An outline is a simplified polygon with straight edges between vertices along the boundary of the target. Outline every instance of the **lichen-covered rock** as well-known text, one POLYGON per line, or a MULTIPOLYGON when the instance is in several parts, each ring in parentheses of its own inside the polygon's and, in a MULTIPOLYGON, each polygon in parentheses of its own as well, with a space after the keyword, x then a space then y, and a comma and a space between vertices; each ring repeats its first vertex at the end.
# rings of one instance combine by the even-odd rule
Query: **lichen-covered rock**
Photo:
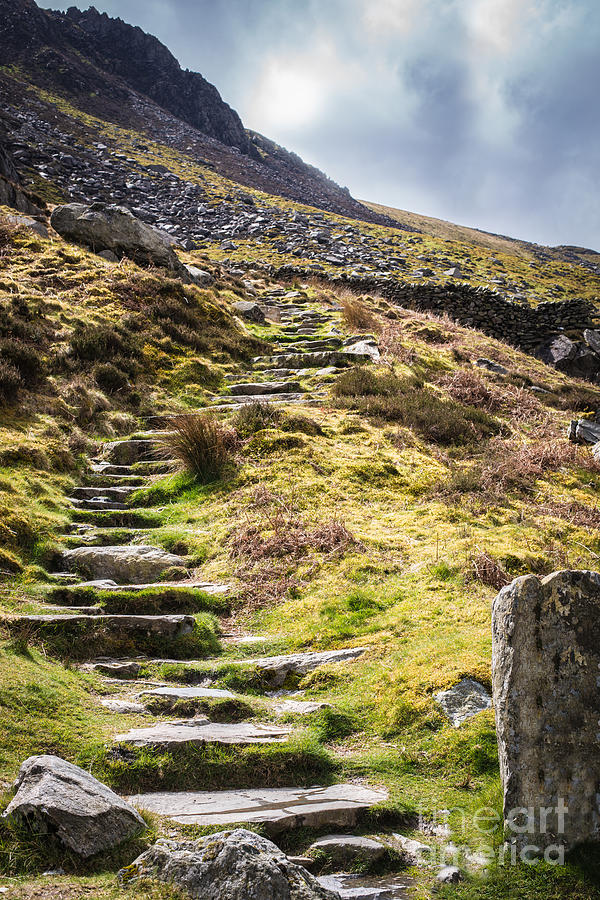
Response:
POLYGON ((451 688, 436 695, 436 700, 442 708, 454 727, 459 727, 463 722, 482 711, 491 708, 491 698, 484 686, 470 678, 465 678, 451 688))
POLYGON ((2 816, 27 823, 32 830, 43 833, 56 834, 62 843, 82 857, 88 857, 100 852, 109 850, 140 833, 145 827, 144 821, 137 811, 108 787, 80 768, 56 756, 42 755, 28 758, 22 765, 14 787, 18 791, 2 816))
POLYGON ((87 573, 96 579, 110 579, 118 582, 147 583, 159 578, 163 572, 173 567, 185 567, 185 559, 177 555, 166 552, 160 548, 147 545, 119 545, 115 546, 100 546, 80 547, 65 551, 63 557, 67 566, 87 573))
POLYGON ((291 861, 269 840, 243 829, 219 832, 194 841, 181 842, 161 839, 118 875, 122 883, 127 883, 139 877, 152 877, 176 886, 192 898, 199 900, 292 900, 339 900, 339 895, 322 887, 308 871, 291 861))
POLYGON ((152 264, 174 270, 183 275, 187 280, 189 276, 184 267, 179 261, 172 247, 172 240, 169 235, 139 220, 125 207, 97 202, 90 205, 74 203, 56 207, 51 216, 51 226, 60 234, 66 238, 88 246, 97 251, 110 250, 119 257, 125 255, 142 264, 152 264))
POLYGON ((531 574, 516 579, 496 596, 493 608, 493 689, 506 823, 517 844, 545 848, 557 844, 567 849, 585 841, 600 839, 600 810, 598 738, 600 715, 600 573, 568 570, 554 573, 542 579, 531 574))

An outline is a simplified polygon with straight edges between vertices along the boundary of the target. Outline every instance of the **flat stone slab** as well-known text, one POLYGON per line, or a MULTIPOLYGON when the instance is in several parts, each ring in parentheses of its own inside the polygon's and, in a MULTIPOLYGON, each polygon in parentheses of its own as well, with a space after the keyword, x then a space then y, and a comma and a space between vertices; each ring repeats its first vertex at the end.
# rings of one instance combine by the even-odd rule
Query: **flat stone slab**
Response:
POLYGON ((174 700, 181 699, 232 699, 236 696, 233 692, 226 690, 198 687, 173 687, 167 686, 144 691, 139 694, 138 697, 150 696, 153 697, 163 697, 174 700))
POLYGON ((293 394, 302 392, 302 386, 297 382, 281 382, 274 381, 270 382, 239 383, 230 385, 230 391, 232 395, 256 395, 279 394, 293 394))
POLYGON ((338 894, 340 900, 407 900, 411 897, 414 886, 414 882, 407 877, 395 875, 379 876, 366 876, 347 874, 319 876, 317 880, 322 887, 338 894))
POLYGON ((114 739, 115 743, 126 744, 137 747, 154 747, 162 749, 175 749, 184 745, 195 745, 209 743, 229 745, 263 744, 284 742, 291 732, 290 728, 269 726, 265 724, 243 723, 217 723, 209 721, 207 717, 198 717, 197 719, 163 723, 147 728, 135 728, 126 733, 116 735, 114 739))
POLYGON ((236 823, 264 823, 273 832, 304 826, 318 827, 327 825, 350 826, 356 824, 360 812, 386 800, 388 796, 387 791, 348 783, 324 787, 316 786, 308 788, 269 788, 232 791, 204 792, 152 793, 138 795, 128 798, 134 807, 168 817, 179 824, 212 825, 228 825, 236 823))
POLYGON ((11 623, 26 623, 47 625, 68 630, 74 626, 79 627, 89 626, 94 629, 100 626, 113 632, 140 632, 148 634, 158 634, 170 639, 178 638, 193 632, 195 625, 195 620, 193 616, 176 614, 152 616, 66 614, 61 615, 45 614, 7 617, 3 620, 10 626, 11 623))
POLYGON ((169 592, 196 589, 213 595, 224 594, 231 590, 231 585, 197 581, 165 581, 136 584, 120 584, 110 579, 97 579, 90 581, 78 582, 73 586, 79 588, 92 588, 100 591, 118 593, 129 591, 136 592, 151 589, 157 593, 162 589, 169 592))
POLYGON ((465 721, 492 706, 492 699, 485 687, 472 679, 465 678, 448 690, 438 693, 435 698, 454 727, 458 727, 465 721))
POLYGON ((329 708, 330 704, 318 701, 305 701, 289 699, 283 699, 275 704, 274 710, 277 715, 286 715, 290 714, 301 715, 307 715, 325 708, 329 708))
MULTIPOLYGON (((356 659, 366 652, 367 647, 356 647, 337 650, 302 653, 268 657, 237 660, 228 660, 226 665, 254 666, 264 671, 273 688, 281 687, 289 673, 303 675, 325 664, 350 661, 356 659)), ((124 675, 128 671, 137 674, 142 666, 173 664, 184 667, 201 667, 205 669, 213 665, 218 674, 218 667, 224 663, 222 659, 186 660, 167 658, 151 658, 142 656, 137 658, 111 659, 101 658, 92 661, 85 666, 89 670, 97 670, 109 674, 118 673, 124 675)))
POLYGON ((332 860, 335 865, 348 866, 358 858, 367 861, 373 862, 381 858, 386 853, 386 846, 380 842, 366 837, 347 834, 331 834, 323 837, 314 842, 309 848, 309 852, 323 853, 332 860))
POLYGON ((173 567, 182 568, 186 566, 185 558, 167 552, 160 548, 149 545, 117 545, 115 546, 87 546, 65 551, 62 556, 68 566, 85 571, 96 578, 109 579, 119 582, 145 583, 157 578, 167 569, 173 567))

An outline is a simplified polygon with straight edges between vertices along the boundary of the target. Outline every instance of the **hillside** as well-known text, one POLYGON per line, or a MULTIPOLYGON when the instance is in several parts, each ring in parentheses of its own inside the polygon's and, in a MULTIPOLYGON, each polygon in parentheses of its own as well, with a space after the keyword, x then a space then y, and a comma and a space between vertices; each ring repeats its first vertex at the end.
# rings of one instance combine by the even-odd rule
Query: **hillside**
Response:
POLYGON ((598 568, 600 529, 597 495, 599 466, 589 446, 568 440, 569 423, 582 419, 593 426, 600 401, 599 270, 591 250, 543 247, 360 202, 268 139, 248 133, 203 77, 183 70, 158 40, 95 12, 45 13, 28 0, 0 0, 3 27, 0 246, 0 774, 6 807, 22 760, 36 754, 56 754, 138 803, 148 827, 116 847, 84 858, 55 834, 35 834, 27 824, 0 818, 0 887, 21 900, 133 897, 180 900, 187 894, 135 873, 132 862, 159 837, 187 841, 239 824, 271 839, 329 885, 339 869, 316 840, 341 831, 375 840, 375 854, 344 859, 341 898, 598 898, 598 851, 575 852, 565 867, 489 864, 503 842, 502 826, 483 836, 472 818, 482 806, 503 817, 491 687, 490 606, 499 589, 521 574, 598 568), (466 681, 471 707, 454 722, 445 693, 466 681), (87 226, 72 238, 55 208, 74 201, 87 226), (155 247, 137 254, 115 241, 123 222, 155 247), (458 865, 463 882, 443 885, 435 879, 443 863, 458 865), (129 59, 121 47, 130 40, 137 52, 129 59))

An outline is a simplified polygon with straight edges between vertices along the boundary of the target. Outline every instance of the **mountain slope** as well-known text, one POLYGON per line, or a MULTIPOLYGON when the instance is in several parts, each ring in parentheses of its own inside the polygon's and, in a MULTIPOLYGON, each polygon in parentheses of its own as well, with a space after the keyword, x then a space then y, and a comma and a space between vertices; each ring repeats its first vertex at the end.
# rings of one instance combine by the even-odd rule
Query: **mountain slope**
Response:
MULTIPOLYGON (((199 159, 209 161, 219 172, 242 183, 330 210, 370 221, 393 224, 392 220, 375 213, 358 202, 321 172, 262 136, 246 132, 238 115, 221 98, 216 88, 196 73, 182 70, 174 57, 163 44, 140 29, 97 12, 93 7, 84 12, 72 8, 65 14, 40 9, 33 0, 0 0, 0 57, 5 71, 23 76, 37 87, 69 99, 85 112, 125 127, 136 127, 152 137, 167 127, 183 149, 189 147, 199 159)), ((16 99, 13 87, 8 90, 10 99, 16 99)))

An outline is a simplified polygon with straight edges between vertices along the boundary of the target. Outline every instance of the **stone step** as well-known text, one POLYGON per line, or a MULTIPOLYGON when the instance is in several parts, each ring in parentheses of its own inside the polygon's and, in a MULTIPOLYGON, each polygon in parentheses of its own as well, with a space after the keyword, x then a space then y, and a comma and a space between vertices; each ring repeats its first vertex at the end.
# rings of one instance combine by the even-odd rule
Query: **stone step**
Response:
POLYGON ((215 405, 211 404, 209 408, 214 409, 216 405, 219 408, 224 408, 228 406, 237 407, 257 403, 262 403, 273 402, 274 397, 280 403, 290 403, 299 402, 307 397, 303 392, 297 392, 295 393, 279 393, 273 394, 269 393, 265 393, 253 395, 244 395, 228 397, 223 395, 215 399, 215 405))
POLYGON ((202 792, 147 793, 126 798, 138 809, 167 817, 180 824, 207 826, 231 825, 235 823, 262 824, 272 833, 304 827, 342 826, 349 827, 355 826, 361 813, 378 804, 387 801, 387 791, 350 783, 325 787, 315 786, 307 788, 271 788, 202 792))
POLYGON ((290 368, 296 370, 300 370, 308 368, 321 368, 331 366, 342 367, 371 362, 373 358, 367 353, 357 353, 345 351, 324 351, 322 352, 308 352, 297 354, 281 354, 270 357, 255 357, 254 363, 290 368))
POLYGON ((229 584, 208 582, 196 580, 151 582, 145 583, 121 584, 109 579, 98 579, 80 582, 68 586, 73 590, 90 589, 112 594, 119 594, 127 592, 138 592, 152 590, 154 596, 160 599, 161 591, 170 593, 174 591, 184 593, 191 590, 199 590, 212 595, 219 595, 229 593, 233 587, 229 584))
POLYGON ((91 472, 84 475, 82 480, 85 487, 96 488, 122 488, 120 487, 135 489, 146 486, 150 483, 149 478, 142 475, 124 474, 104 474, 91 472))
POLYGON ((71 498, 80 499, 91 499, 106 498, 119 501, 124 500, 131 494, 137 490, 137 487, 131 486, 86 486, 84 487, 78 487, 71 491, 71 498))
POLYGON ((98 527, 107 532, 113 529, 120 531, 124 529, 149 529, 159 527, 162 523, 161 519, 153 512, 145 510, 128 509, 124 510, 79 510, 70 527, 75 530, 83 526, 90 525, 98 527))
POLYGON ((337 874, 316 877, 321 886, 339 896, 340 900, 407 900, 414 895, 415 881, 407 876, 397 875, 375 876, 367 876, 356 874, 337 874))
POLYGON ((131 465, 115 465, 105 462, 91 462, 90 467, 91 473, 97 475, 105 475, 120 478, 142 478, 147 475, 162 474, 166 473, 178 464, 176 460, 163 460, 155 461, 151 460, 149 461, 135 463, 131 465))
POLYGON ((206 717, 198 717, 192 720, 184 720, 161 723, 150 727, 134 728, 125 733, 115 735, 114 744, 131 746, 139 748, 152 748, 163 751, 174 750, 182 747, 205 744, 238 745, 277 743, 283 743, 291 733, 291 728, 258 723, 220 723, 212 722, 206 717))
POLYGON ((300 653, 259 658, 229 659, 225 660, 212 658, 201 660, 180 660, 169 658, 155 658, 141 657, 132 659, 100 658, 85 665, 88 670, 96 670, 105 674, 113 674, 136 678, 142 667, 175 664, 188 668, 200 667, 204 678, 218 677, 219 667, 228 666, 252 667, 260 670, 269 688, 276 689, 281 688, 289 675, 300 677, 321 666, 328 664, 353 661, 363 655, 368 647, 356 647, 337 650, 300 653))
POLYGON ((96 578, 111 579, 118 583, 130 582, 140 584, 146 584, 159 578, 163 572, 172 567, 185 568, 187 563, 183 557, 169 553, 160 548, 150 545, 128 545, 86 546, 64 551, 63 560, 70 569, 82 570, 96 578))
POLYGON ((236 411, 250 404, 259 402, 264 403, 269 402, 270 405, 292 405, 313 406, 322 404, 322 399, 311 394, 292 395, 294 399, 285 399, 280 395, 269 395, 260 397, 246 398, 235 398, 236 402, 215 404, 203 408, 214 412, 236 411))
POLYGON ((118 633, 159 635, 170 641, 192 633, 195 627, 195 620, 193 616, 177 614, 151 616, 74 614, 66 613, 64 614, 37 614, 5 617, 1 619, 9 629, 25 625, 51 626, 55 630, 62 630, 67 633, 84 631, 87 625, 95 629, 99 626, 108 631, 118 633))
POLYGON ((287 395, 300 393, 304 390, 298 382, 282 382, 275 381, 271 382, 250 382, 233 384, 229 389, 232 395, 248 395, 283 394, 287 395))
POLYGON ((108 497, 100 497, 96 499, 79 499, 75 497, 67 497, 72 509, 79 510, 79 509, 88 510, 120 511, 129 509, 127 503, 120 503, 108 497))
POLYGON ((136 439, 127 439, 112 442, 105 444, 102 449, 102 460, 109 463, 120 466, 129 466, 134 463, 145 462, 157 462, 156 447, 154 440, 136 439))

